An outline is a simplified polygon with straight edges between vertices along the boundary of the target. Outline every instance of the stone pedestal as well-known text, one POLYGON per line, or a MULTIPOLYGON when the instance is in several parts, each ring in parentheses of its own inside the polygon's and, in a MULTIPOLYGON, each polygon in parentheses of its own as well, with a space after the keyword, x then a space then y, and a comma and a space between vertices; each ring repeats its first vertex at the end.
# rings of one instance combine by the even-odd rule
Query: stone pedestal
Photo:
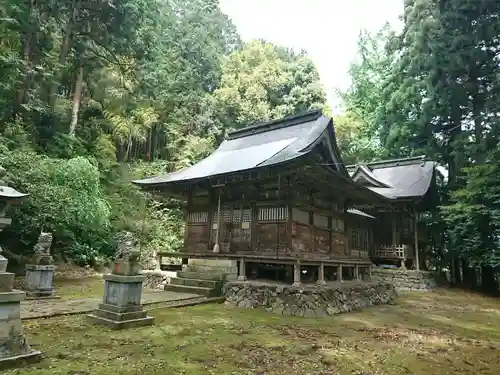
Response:
POLYGON ((23 334, 20 313, 20 302, 25 299, 25 294, 23 291, 13 290, 12 287, 14 279, 14 274, 5 272, 7 261, 4 257, 0 255, 0 369, 3 369, 17 366, 25 362, 38 361, 41 357, 41 351, 32 350, 23 334))
MULTIPOLYGON (((13 290, 14 274, 6 272, 8 260, 1 255, 2 250, 0 246, 0 370, 11 367, 15 367, 29 361, 38 361, 41 357, 41 352, 31 349, 22 331, 20 308, 20 302, 25 299, 26 295, 23 291, 13 290)), ((0 166, 0 232, 11 223, 11 219, 5 217, 7 203, 15 203, 28 196, 5 185, 3 178, 7 172, 0 166)))
POLYGON ((112 274, 104 275, 105 287, 103 301, 93 313, 88 315, 88 318, 95 323, 106 325, 113 329, 120 329, 150 325, 154 324, 154 318, 147 316, 147 312, 143 311, 141 303, 142 287, 142 283, 146 277, 140 274, 140 267, 135 261, 131 261, 127 259, 119 259, 113 263, 112 274))
POLYGON ((59 298, 55 296, 55 290, 52 283, 55 266, 51 265, 40 265, 28 264, 25 269, 26 271, 24 283, 24 288, 26 292, 27 299, 59 298))
POLYGON ((38 299, 57 298, 55 295, 55 290, 53 287, 53 277, 55 266, 52 265, 53 259, 50 253, 50 249, 53 237, 51 233, 42 231, 34 248, 35 255, 32 259, 33 263, 25 265, 25 271, 24 288, 26 292, 27 299, 38 299))

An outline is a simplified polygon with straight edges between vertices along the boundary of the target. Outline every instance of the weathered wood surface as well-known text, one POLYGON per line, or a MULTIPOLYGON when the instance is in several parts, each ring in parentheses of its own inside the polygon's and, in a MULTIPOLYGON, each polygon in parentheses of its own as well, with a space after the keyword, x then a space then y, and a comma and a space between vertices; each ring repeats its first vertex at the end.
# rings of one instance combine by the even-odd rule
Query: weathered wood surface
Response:
POLYGON ((219 259, 244 259, 248 262, 262 262, 290 264, 298 261, 304 264, 318 265, 320 262, 331 265, 337 265, 341 264, 346 265, 362 265, 367 266, 371 265, 371 261, 368 259, 343 256, 336 256, 332 254, 323 255, 321 254, 305 254, 297 256, 290 256, 279 254, 275 252, 261 253, 257 255, 249 253, 213 253, 212 251, 198 252, 188 251, 190 252, 158 252, 157 255, 163 257, 196 258, 219 259))

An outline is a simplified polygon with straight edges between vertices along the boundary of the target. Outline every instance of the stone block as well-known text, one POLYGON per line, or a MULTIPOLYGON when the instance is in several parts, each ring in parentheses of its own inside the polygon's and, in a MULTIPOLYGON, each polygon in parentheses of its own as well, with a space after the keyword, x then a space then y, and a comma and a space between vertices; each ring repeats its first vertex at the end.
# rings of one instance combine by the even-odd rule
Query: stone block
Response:
POLYGON ((131 328, 141 327, 154 324, 154 318, 147 316, 143 318, 131 320, 117 321, 99 317, 93 314, 88 314, 87 316, 90 321, 96 324, 106 325, 110 328, 115 330, 131 328))
POLYGON ((102 303, 98 305, 98 309, 115 312, 116 313, 122 313, 138 311, 142 311, 142 305, 128 306, 124 306, 120 307, 112 305, 102 303))
POLYGON ((143 276, 134 276, 132 280, 122 280, 118 281, 115 277, 117 275, 104 275, 105 282, 103 303, 115 306, 122 307, 133 305, 141 305, 142 285, 143 276))
POLYGON ((142 310, 142 306, 138 305, 118 308, 116 306, 104 304, 100 304, 97 309, 87 316, 93 323, 105 325, 113 329, 120 329, 136 327, 150 325, 154 324, 154 318, 147 316, 147 312, 142 310))
POLYGON ((2 256, 1 257, 1 253, 0 256, 0 273, 5 273, 8 264, 8 260, 2 256))
POLYGON ((55 291, 53 287, 53 277, 55 266, 51 265, 29 264, 25 266, 26 272, 24 280, 24 288, 26 291, 27 298, 44 298, 55 297, 55 291))
POLYGON ((154 319, 146 314, 142 309, 141 301, 142 289, 142 284, 146 276, 134 274, 129 276, 125 275, 110 274, 104 276, 105 284, 103 301, 93 313, 87 315, 88 319, 97 324, 105 325, 113 329, 121 329, 149 325, 154 324, 154 319))
POLYGON ((297 286, 260 282, 241 282, 230 282, 225 285, 224 292, 227 303, 240 307, 253 308, 260 308, 278 314, 315 318, 347 312, 378 304, 389 304, 397 298, 397 293, 392 284, 382 283, 364 283, 357 281, 353 281, 342 283, 329 283, 325 285, 313 285, 315 284, 297 286))
MULTIPOLYGON (((28 365, 29 364, 39 362, 42 358, 42 352, 35 350, 30 350, 30 352, 23 354, 6 357, 2 357, 0 353, 0 370, 4 370, 6 369, 19 367, 28 365)), ((1 353, 1 348, 0 351, 1 353)))
POLYGON ((393 284, 397 290, 410 290, 429 291, 433 289, 437 286, 434 276, 431 272, 425 271, 394 269, 384 269, 376 268, 372 270, 372 279, 381 282, 387 282, 393 284))
POLYGON ((125 259, 118 259, 113 262, 112 269, 112 274, 117 275, 130 276, 139 275, 141 271, 140 264, 135 262, 131 262, 125 259))
POLYGON ((220 267, 235 267, 237 266, 237 262, 236 260, 224 259, 190 259, 188 261, 188 265, 199 266, 220 267))
POLYGON ((8 292, 12 291, 12 288, 14 280, 15 274, 13 273, 9 273, 3 272, 5 273, 0 273, 0 292, 8 292))
POLYGON ((20 310, 20 302, 25 296, 25 292, 15 291, 0 293, 0 368, 14 367, 22 364, 27 360, 40 360, 41 352, 32 350, 29 346, 23 334, 20 310))
POLYGON ((129 312, 117 313, 112 311, 100 309, 96 309, 93 314, 98 317, 104 318, 109 320, 118 321, 135 320, 144 318, 148 315, 146 312, 141 310, 139 311, 133 311, 129 312))

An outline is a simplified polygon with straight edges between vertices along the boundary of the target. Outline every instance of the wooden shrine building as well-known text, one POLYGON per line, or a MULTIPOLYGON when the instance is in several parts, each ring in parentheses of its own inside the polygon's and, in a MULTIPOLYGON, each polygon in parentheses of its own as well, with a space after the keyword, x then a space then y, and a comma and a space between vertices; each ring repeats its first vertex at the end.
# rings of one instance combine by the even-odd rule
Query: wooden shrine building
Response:
MULTIPOLYGON (((332 118, 325 116, 318 110, 252 126, 232 132, 211 155, 190 167, 172 173, 133 182, 146 190, 186 201, 186 221, 184 245, 180 253, 161 255, 197 259, 232 260, 237 266, 240 278, 266 276, 269 269, 283 273, 283 278, 298 283, 310 275, 319 282, 345 278, 361 278, 368 275, 371 264, 370 254, 378 254, 374 245, 379 233, 372 229, 379 212, 390 213, 394 202, 399 202, 399 197, 394 197, 382 189, 399 189, 390 178, 382 188, 365 183, 359 176, 367 168, 375 168, 371 165, 351 168, 355 175, 351 177, 343 162, 337 146, 332 118)), ((379 243, 387 243, 385 237, 381 237, 379 243)), ((387 244, 400 244, 394 241, 387 244)))
POLYGON ((371 253, 372 260, 376 263, 399 263, 403 266, 419 269, 423 263, 423 257, 418 255, 428 242, 429 234, 425 225, 420 219, 431 208, 436 206, 438 199, 436 187, 436 172, 435 163, 431 161, 426 161, 424 156, 418 157, 381 161, 349 166, 347 168, 353 181, 392 200, 389 211, 381 206, 372 206, 365 211, 377 218, 373 222, 373 249, 371 253))

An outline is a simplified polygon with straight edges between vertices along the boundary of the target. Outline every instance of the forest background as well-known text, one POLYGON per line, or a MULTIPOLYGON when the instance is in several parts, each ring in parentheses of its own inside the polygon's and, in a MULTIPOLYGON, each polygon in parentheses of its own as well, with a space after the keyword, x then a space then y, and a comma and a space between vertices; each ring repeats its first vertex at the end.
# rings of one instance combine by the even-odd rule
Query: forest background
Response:
MULTIPOLYGON (((144 254, 157 250, 174 251, 180 249, 183 229, 181 203, 174 200, 159 203, 133 186, 131 180, 183 168, 208 155, 231 129, 319 107, 329 114, 326 95, 316 68, 306 52, 298 52, 261 40, 242 43, 235 27, 219 7, 218 0, 5 0, 0 5, 0 163, 7 171, 6 183, 31 196, 25 202, 8 210, 14 223, 2 233, 0 239, 6 254, 16 262, 29 255, 42 228, 54 233, 53 254, 61 260, 92 266, 103 264, 115 253, 117 241, 122 233, 134 233, 144 254)), ((448 172, 440 181, 441 205, 424 219, 436 234, 426 255, 436 269, 449 268, 454 272, 454 282, 474 284, 478 270, 482 270, 483 288, 499 289, 500 237, 500 2, 493 0, 405 0, 403 31, 394 31, 387 25, 375 34, 361 33, 358 44, 359 53, 349 72, 352 84, 338 96, 342 99, 342 114, 335 116, 337 138, 346 163, 424 154, 448 172)))

